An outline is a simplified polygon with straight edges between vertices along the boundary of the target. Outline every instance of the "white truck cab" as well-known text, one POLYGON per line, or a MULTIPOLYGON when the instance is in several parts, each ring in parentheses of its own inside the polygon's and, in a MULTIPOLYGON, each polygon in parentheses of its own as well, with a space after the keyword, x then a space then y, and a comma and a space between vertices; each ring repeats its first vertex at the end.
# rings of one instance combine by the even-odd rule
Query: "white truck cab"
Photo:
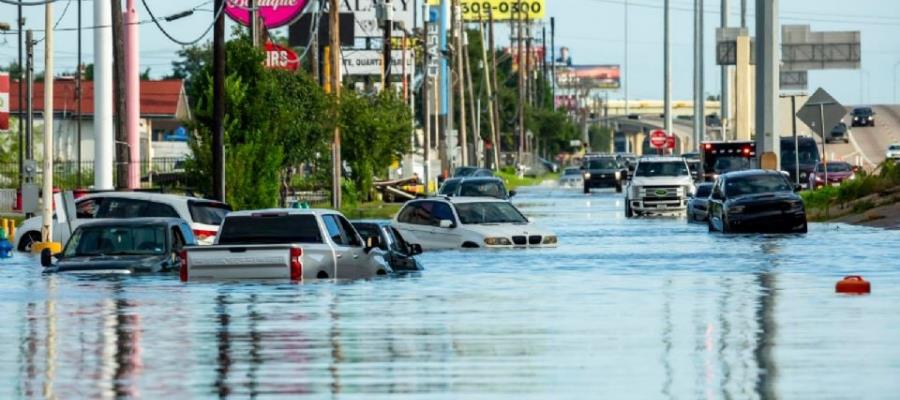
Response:
POLYGON ((282 279, 296 281, 315 279, 357 279, 385 275, 393 271, 386 263, 377 243, 365 243, 350 222, 338 211, 319 209, 268 209, 262 210, 231 212, 225 219, 213 246, 187 247, 181 256, 181 277, 182 281, 209 279, 282 279))
POLYGON ((625 202, 625 216, 630 218, 636 215, 678 213, 686 211, 687 203, 694 190, 693 179, 686 161, 680 157, 646 156, 640 159, 635 169, 634 175, 627 188, 625 202))

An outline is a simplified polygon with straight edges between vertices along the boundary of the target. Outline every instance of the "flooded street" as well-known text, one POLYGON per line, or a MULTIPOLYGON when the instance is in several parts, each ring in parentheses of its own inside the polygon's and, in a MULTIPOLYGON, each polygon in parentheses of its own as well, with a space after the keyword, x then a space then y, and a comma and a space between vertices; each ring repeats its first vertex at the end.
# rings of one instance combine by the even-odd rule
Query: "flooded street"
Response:
POLYGON ((454 251, 423 254, 424 272, 411 276, 342 283, 321 282, 301 284, 180 283, 176 275, 106 278, 41 275, 38 259, 20 255, 0 263, 0 398, 112 398, 126 396, 154 399, 278 397, 428 399, 483 398, 499 399, 660 398, 895 398, 900 391, 900 261, 900 232, 842 225, 810 224, 809 235, 710 235, 705 225, 688 225, 683 218, 624 219, 622 196, 606 190, 584 195, 577 190, 543 187, 523 189, 514 201, 540 225, 559 234, 559 249, 524 251, 454 251), (874 284, 871 296, 834 295, 834 282, 851 273, 862 275, 874 284))

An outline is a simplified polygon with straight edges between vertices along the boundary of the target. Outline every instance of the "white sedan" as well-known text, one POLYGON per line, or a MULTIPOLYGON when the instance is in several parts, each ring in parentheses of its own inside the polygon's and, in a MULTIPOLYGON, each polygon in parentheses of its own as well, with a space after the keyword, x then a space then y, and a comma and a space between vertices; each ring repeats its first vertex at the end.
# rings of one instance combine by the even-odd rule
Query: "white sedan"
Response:
POLYGON ((557 247, 558 237, 551 232, 536 226, 508 201, 487 198, 445 197, 437 197, 407 202, 394 219, 393 224, 409 242, 420 244, 426 250, 469 248, 536 248, 557 247))
POLYGON ((580 168, 574 167, 570 167, 565 169, 559 179, 560 186, 565 187, 576 187, 580 189, 583 185, 583 172, 580 168))

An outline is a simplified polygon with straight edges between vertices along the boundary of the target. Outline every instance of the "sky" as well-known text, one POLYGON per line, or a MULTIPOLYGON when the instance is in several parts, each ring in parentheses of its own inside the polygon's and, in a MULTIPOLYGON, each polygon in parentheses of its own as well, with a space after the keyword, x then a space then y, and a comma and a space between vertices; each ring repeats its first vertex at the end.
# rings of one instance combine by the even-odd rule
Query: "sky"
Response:
MULTIPOLYGON (((895 0, 856 0, 850 8, 849 3, 832 0, 780 0, 780 15, 782 24, 810 24, 813 31, 860 30, 862 39, 862 70, 810 71, 809 92, 822 86, 844 105, 900 103, 894 92, 895 67, 900 61, 900 3, 895 0)), ((568 46, 575 64, 623 64, 625 48, 625 0, 546 0, 547 17, 556 17, 556 47, 568 46)), ((629 99, 661 99, 663 86, 663 27, 662 0, 628 0, 629 66, 622 74, 629 85, 629 99)), ((672 0, 673 96, 677 99, 690 99, 692 91, 693 0, 672 0)), ((208 40, 212 35, 201 36, 212 21, 212 2, 208 0, 145 0, 157 18, 190 9, 198 9, 193 15, 171 22, 160 22, 172 36, 183 41, 208 40)), ((58 21, 55 39, 55 69, 57 73, 75 70, 76 58, 77 0, 58 0, 54 5, 54 21, 58 21)), ((153 23, 140 24, 141 70, 150 69, 152 77, 157 78, 171 72, 171 64, 181 46, 167 39, 153 23)), ((719 74, 714 58, 715 29, 719 26, 721 0, 705 0, 705 84, 707 94, 717 95, 720 89, 719 74)), ((7 65, 17 59, 16 33, 0 34, 0 64, 7 65)), ((36 29, 35 38, 43 38, 44 6, 26 6, 26 28, 36 29)), ((92 31, 84 30, 82 42, 84 63, 92 63, 93 51, 92 31)), ((0 3, 0 22, 8 22, 15 30, 16 6, 0 3)), ((82 20, 85 27, 93 26, 93 0, 82 0, 82 20)), ((731 26, 740 25, 739 0, 729 0, 731 26)), ((35 50, 36 70, 43 70, 43 45, 35 50)), ((748 25, 752 35, 754 24, 753 0, 748 0, 748 25)), ((139 0, 137 0, 140 21, 149 21, 149 16, 139 0)), ((505 29, 499 28, 497 45, 507 44, 505 29)), ((610 98, 623 98, 622 90, 610 94, 610 98)), ((227 22, 226 33, 231 31, 232 21, 227 22)))

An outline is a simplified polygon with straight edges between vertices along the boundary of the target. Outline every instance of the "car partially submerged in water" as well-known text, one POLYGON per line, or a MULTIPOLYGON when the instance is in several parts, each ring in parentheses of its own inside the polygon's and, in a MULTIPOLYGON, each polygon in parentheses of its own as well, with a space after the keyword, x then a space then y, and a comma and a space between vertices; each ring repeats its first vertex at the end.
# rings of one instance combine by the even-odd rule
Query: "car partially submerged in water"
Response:
POLYGON ((47 273, 124 274, 178 272, 180 265, 180 251, 186 246, 193 246, 197 244, 190 225, 181 219, 173 218, 137 218, 133 219, 105 220, 91 222, 80 225, 73 233, 55 262, 48 249, 41 254, 41 262, 47 273))

